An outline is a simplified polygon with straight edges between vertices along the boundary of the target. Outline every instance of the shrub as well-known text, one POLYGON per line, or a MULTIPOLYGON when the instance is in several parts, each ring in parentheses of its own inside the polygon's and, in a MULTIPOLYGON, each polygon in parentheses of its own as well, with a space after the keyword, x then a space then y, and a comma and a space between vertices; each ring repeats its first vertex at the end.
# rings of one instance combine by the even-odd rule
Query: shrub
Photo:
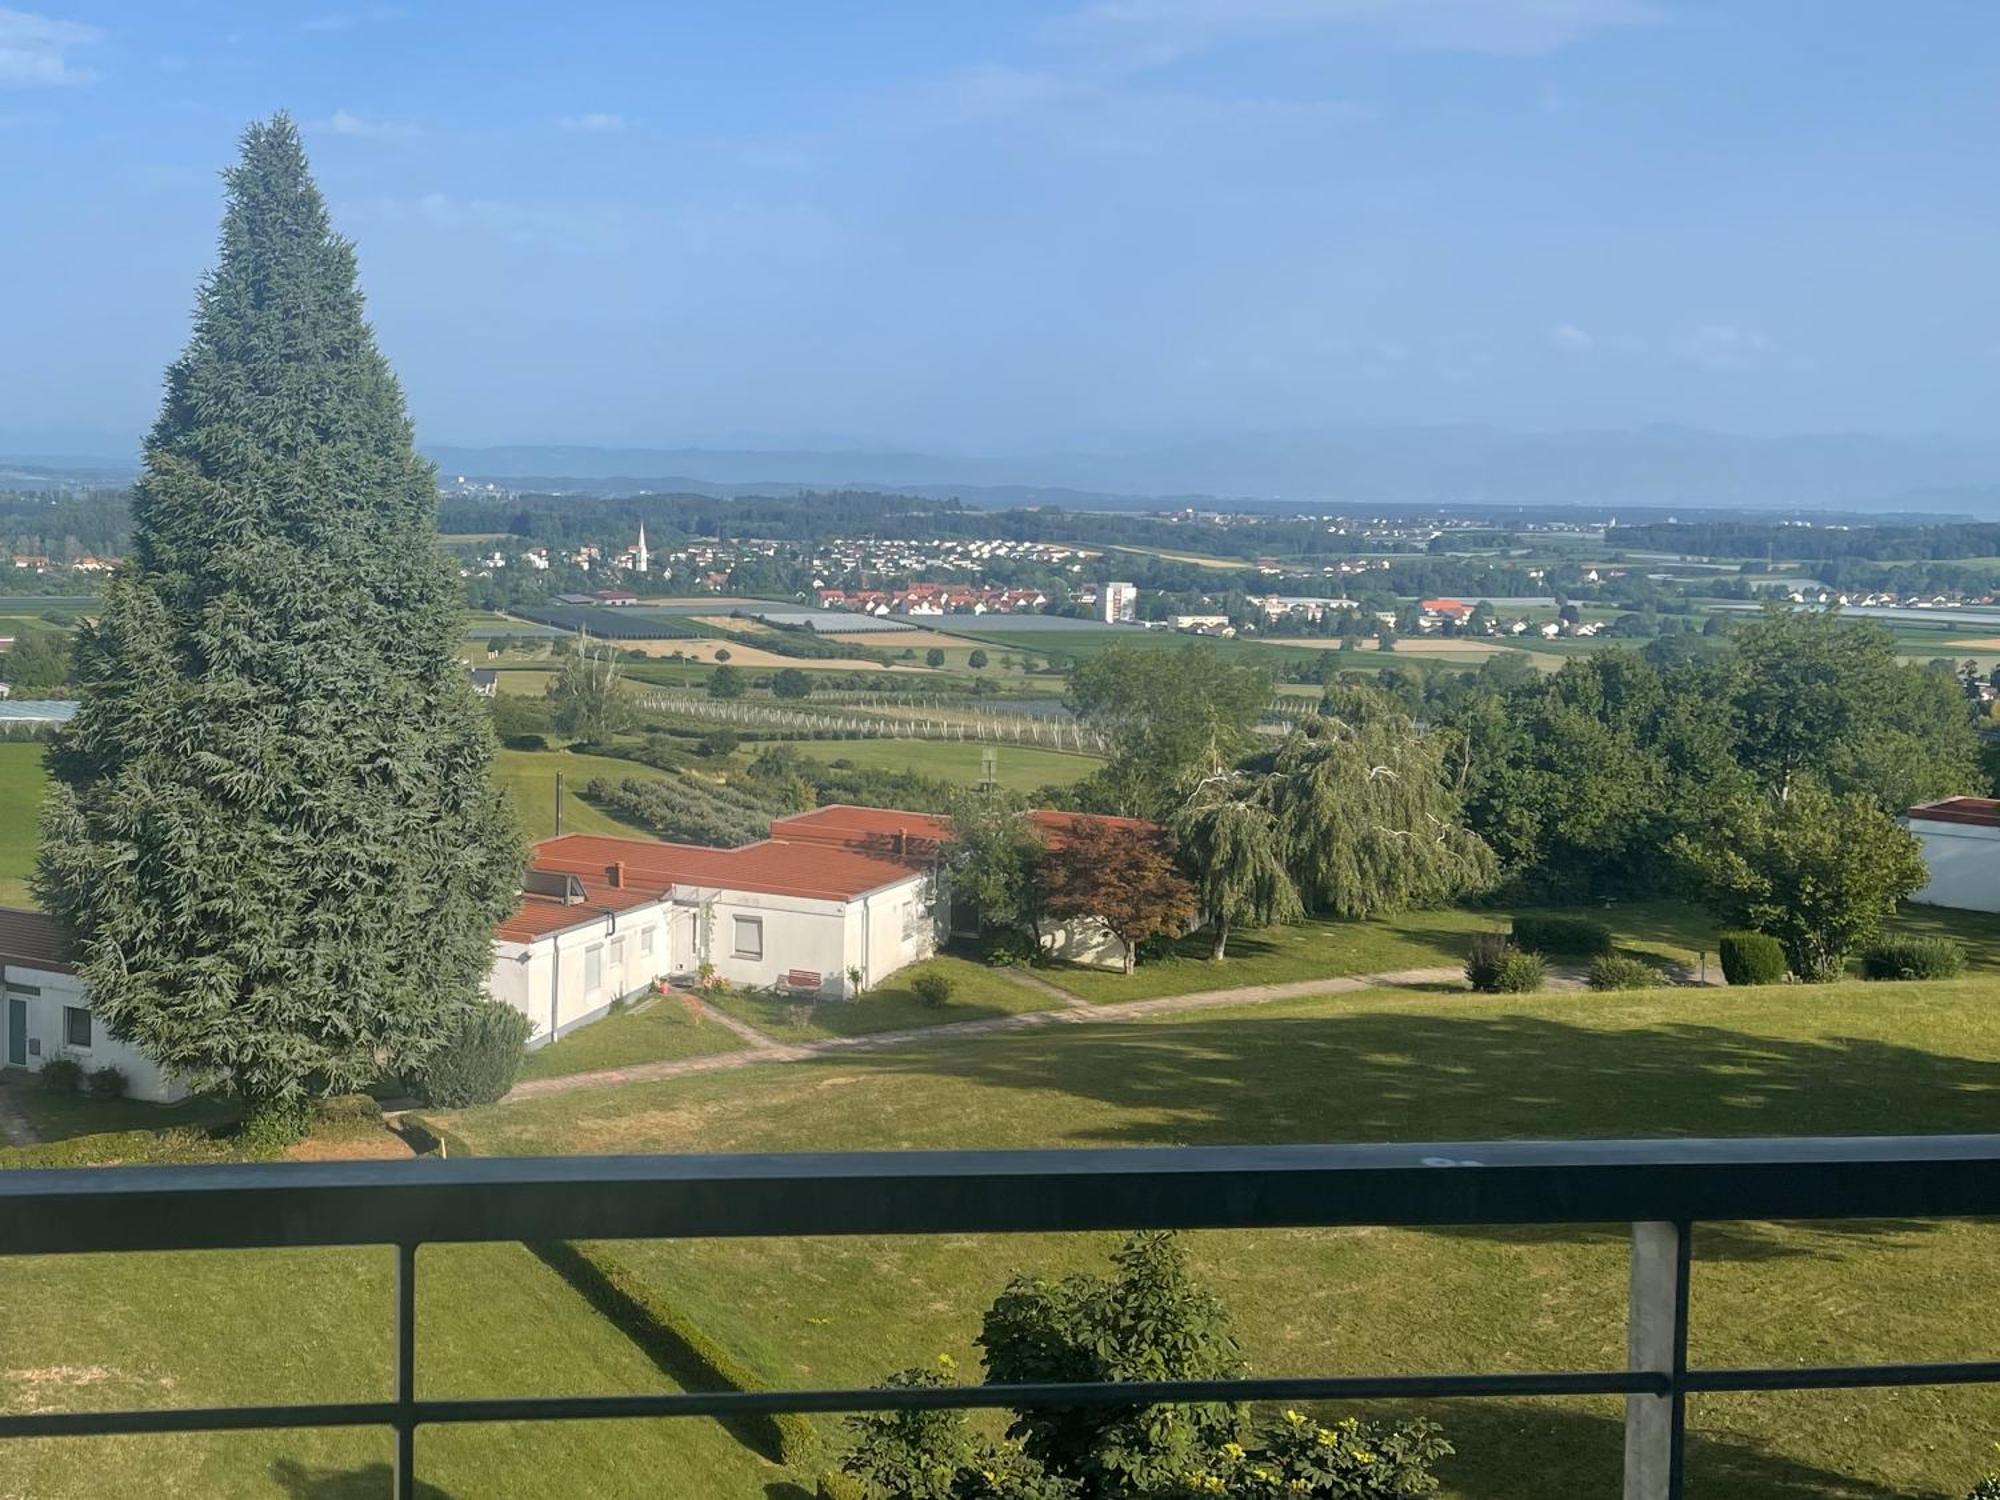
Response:
POLYGON ((700 753, 705 757, 720 758, 730 756, 738 747, 741 740, 735 731, 725 728, 711 731, 703 735, 699 742, 700 753))
POLYGON ((823 1473, 819 1476, 815 1488, 815 1500, 866 1500, 865 1493, 860 1481, 845 1473, 835 1471, 823 1473))
POLYGON ((998 967, 1020 966, 1030 963, 1037 955, 1037 949, 1029 935, 1017 929, 1006 928, 992 930, 981 937, 979 947, 981 959, 986 964, 998 967))
POLYGON ((1252 1500, 1394 1500, 1434 1495, 1439 1485, 1430 1468, 1432 1462, 1455 1451, 1434 1424, 1420 1420, 1389 1429, 1348 1417, 1329 1426, 1320 1426, 1294 1410, 1286 1412, 1283 1424, 1268 1434, 1261 1450, 1247 1451, 1234 1444, 1203 1469, 1190 1488, 1192 1493, 1211 1493, 1252 1500))
POLYGON ((1473 937, 1464 969, 1468 982, 1474 990, 1489 993, 1497 991, 1499 970, 1502 962, 1511 953, 1517 951, 1505 935, 1497 933, 1480 933, 1473 937))
POLYGON ((505 736, 502 741, 505 748, 526 751, 546 751, 549 747, 549 741, 545 735, 538 733, 520 733, 505 736))
POLYGON ((1969 1494, 1966 1500, 2000 1500, 2000 1475, 1990 1474, 1979 1482, 1969 1494))
POLYGON ((128 1080, 123 1070, 113 1065, 106 1065, 90 1071, 87 1082, 88 1093, 93 1099, 110 1100, 124 1097, 128 1087, 128 1080))
POLYGON ((1961 945, 1950 939, 1938 937, 1885 937, 1865 949, 1861 962, 1862 976, 1870 980, 1922 980, 1951 978, 1963 973, 1967 955, 1961 945))
POLYGON ((1782 946, 1777 939, 1767 934, 1747 931, 1722 932, 1718 940, 1718 955, 1725 978, 1730 985, 1759 985, 1781 982, 1788 972, 1788 963, 1782 946))
POLYGON ((380 1103, 371 1095, 364 1093, 344 1093, 321 1098, 314 1102, 313 1113, 317 1123, 336 1126, 359 1125, 380 1125, 382 1114, 380 1103))
POLYGON ((920 975, 912 981, 911 988, 919 1002, 929 1008, 940 1008, 949 1001, 955 988, 953 980, 949 975, 934 970, 920 975))
POLYGON ((47 1061, 41 1070, 42 1084, 52 1092, 71 1095, 80 1093, 84 1087, 85 1071, 81 1063, 75 1058, 65 1053, 58 1053, 47 1061))
POLYGON ((1506 954, 1499 963, 1495 978, 1495 989, 1500 992, 1513 993, 1531 993, 1543 989, 1547 976, 1546 964, 1539 954, 1516 949, 1506 954))
POLYGON ((512 1088, 522 1066, 525 1044, 534 1027, 524 1014, 499 1001, 480 1001, 471 1006, 456 1033, 429 1058, 415 1082, 420 1096, 429 1104, 449 1108, 496 1102, 512 1088))
POLYGON ((1652 966, 1639 959, 1620 954, 1604 954, 1593 959, 1588 970, 1587 979, 1590 989, 1598 991, 1613 991, 1651 987, 1661 983, 1661 976, 1652 966))
POLYGON ((1604 924, 1589 918, 1566 915, 1520 915, 1512 923, 1512 941, 1521 949, 1542 954, 1583 957, 1606 955, 1612 953, 1612 933, 1604 924))

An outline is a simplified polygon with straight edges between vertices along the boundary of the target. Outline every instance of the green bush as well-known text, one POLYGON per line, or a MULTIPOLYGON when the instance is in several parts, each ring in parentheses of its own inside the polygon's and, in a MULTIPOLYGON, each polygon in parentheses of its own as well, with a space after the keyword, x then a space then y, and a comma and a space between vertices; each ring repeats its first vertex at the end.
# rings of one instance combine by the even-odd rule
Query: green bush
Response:
POLYGON ((1788 971, 1788 962, 1782 946, 1777 939, 1766 934, 1747 931, 1722 932, 1718 940, 1718 955, 1725 978, 1730 985, 1762 985, 1782 982, 1788 971))
POLYGON ((496 1102, 512 1088, 523 1063, 525 1044, 534 1027, 524 1014, 499 1001, 478 1001, 470 1008, 458 1031, 429 1058, 414 1083, 423 1101, 439 1107, 454 1108, 496 1102))
POLYGON ((949 1002, 955 988, 953 980, 949 975, 934 970, 920 975, 913 980, 911 986, 912 991, 920 1003, 929 1008, 939 1008, 949 1002))
POLYGON ((1865 950, 1861 960, 1862 976, 1869 980, 1925 980, 1953 978, 1961 974, 1966 966, 1966 954, 1962 946, 1949 938, 1904 936, 1880 938, 1865 950))
POLYGON ((1607 925, 1589 918, 1565 915, 1523 915, 1515 917, 1512 926, 1513 943, 1523 950, 1548 955, 1591 957, 1610 954, 1612 950, 1612 935, 1607 925))
POLYGON ((1990 1474, 1979 1482, 1969 1494, 1966 1500, 2000 1500, 2000 1475, 1990 1474))
POLYGON ((1469 984, 1476 991, 1490 993, 1498 991, 1498 978, 1501 965, 1508 955, 1517 951, 1505 935, 1497 933, 1480 933, 1473 937, 1465 964, 1464 971, 1469 984))
POLYGON ((1612 991, 1636 989, 1657 986, 1662 982, 1659 972, 1652 966, 1639 959, 1620 954, 1605 954, 1593 959, 1588 970, 1587 981, 1591 989, 1597 991, 1612 991))
POLYGON ((524 751, 547 751, 550 747, 548 737, 541 733, 526 732, 504 736, 501 742, 505 748, 524 751))
POLYGON ((123 1070, 113 1065, 106 1065, 89 1071, 87 1082, 87 1091, 92 1098, 100 1100, 112 1100, 124 1097, 128 1087, 127 1077, 123 1070))
POLYGON ((820 1474, 815 1487, 815 1500, 866 1500, 865 1492, 859 1480, 843 1472, 831 1471, 820 1474))
POLYGON ((1036 946, 1029 935, 1016 929, 997 929, 982 936, 980 940, 980 955, 983 962, 996 968, 1029 964, 1037 955, 1036 946))
POLYGON ((44 1087, 55 1093, 73 1095, 83 1092, 86 1073, 82 1065, 76 1058, 64 1053, 58 1053, 47 1061, 41 1070, 41 1078, 44 1087))
POLYGON ((1539 954, 1516 949, 1504 956, 1500 962, 1495 977, 1495 990, 1507 993, 1532 993, 1540 990, 1546 984, 1547 972, 1545 961, 1539 954))
POLYGON ((380 1125, 382 1114, 380 1103, 371 1095, 364 1093, 347 1093, 323 1097, 314 1102, 313 1115, 317 1123, 335 1126, 364 1125, 380 1125))

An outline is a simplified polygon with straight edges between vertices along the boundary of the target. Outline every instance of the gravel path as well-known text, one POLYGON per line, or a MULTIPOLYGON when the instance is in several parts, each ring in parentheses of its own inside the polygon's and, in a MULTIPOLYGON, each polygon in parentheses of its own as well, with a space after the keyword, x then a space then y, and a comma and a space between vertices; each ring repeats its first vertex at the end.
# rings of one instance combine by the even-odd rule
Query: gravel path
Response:
POLYGON ((1344 993, 1385 986, 1411 986, 1463 981, 1462 967, 1451 966, 1230 988, 1094 1006, 1043 982, 1044 987, 1065 997, 1063 1008, 787 1045, 712 1007, 707 1013, 747 1041, 746 1050, 533 1080, 518 1085, 500 1102, 507 1103, 635 1082, 661 1081, 698 1074, 857 1052, 889 1050, 919 1042, 1066 1025, 1087 1025, 1189 1011, 1256 1004, 1309 996, 1344 993))

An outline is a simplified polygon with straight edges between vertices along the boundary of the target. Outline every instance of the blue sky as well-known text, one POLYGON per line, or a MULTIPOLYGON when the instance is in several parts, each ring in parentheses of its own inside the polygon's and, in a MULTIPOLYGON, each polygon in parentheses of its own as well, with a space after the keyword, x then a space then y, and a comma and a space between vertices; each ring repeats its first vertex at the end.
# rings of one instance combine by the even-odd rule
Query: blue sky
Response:
POLYGON ((2000 441, 1999 7, 1982 0, 1069 0, 1048 4, 733 0, 668 4, 28 2, 51 9, 0 11, 0 438, 12 450, 117 446, 145 427, 214 241, 218 178, 244 121, 283 107, 299 119, 339 225, 356 240, 373 317, 427 441, 650 444, 847 442, 1000 452, 1357 424, 1479 422, 1529 430, 1683 423, 1750 432, 1937 432, 2000 441))

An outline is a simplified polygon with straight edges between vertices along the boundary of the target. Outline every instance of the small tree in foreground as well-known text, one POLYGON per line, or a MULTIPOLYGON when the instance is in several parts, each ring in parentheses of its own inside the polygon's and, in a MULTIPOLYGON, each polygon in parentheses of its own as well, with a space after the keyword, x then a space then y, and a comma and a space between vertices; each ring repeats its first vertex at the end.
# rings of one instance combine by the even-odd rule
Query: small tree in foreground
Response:
MULTIPOLYGON (((916 1410, 858 1417, 848 1423, 858 1440, 842 1462, 867 1500, 1315 1500, 1419 1500, 1438 1491, 1430 1465, 1453 1450, 1425 1421, 1384 1427, 1349 1418, 1324 1426, 1293 1410, 1262 1435, 1250 1433, 1242 1406, 1212 1403, 1048 1411, 1016 1410, 1003 1444, 973 1437, 964 1412, 916 1410)), ((1024 1275, 1011 1282, 986 1314, 980 1339, 989 1383, 1229 1379, 1244 1371, 1224 1305, 1192 1279, 1177 1241, 1169 1234, 1136 1234, 1115 1253, 1113 1276, 1075 1274, 1056 1281, 1024 1275)), ((904 1371, 887 1382, 896 1388, 949 1386, 952 1361, 941 1357, 939 1371, 904 1371)))
POLYGON ((192 1086, 233 1088, 258 1138, 279 1140, 305 1130, 309 1100, 419 1067, 477 999, 492 963, 491 929, 516 900, 523 850, 491 773, 495 742, 458 654, 464 633, 462 586, 437 543, 435 471, 415 453, 401 394, 364 318, 352 247, 334 233, 290 120, 252 126, 228 181, 219 263, 199 289, 192 340, 174 366, 132 498, 133 547, 76 648, 81 707, 55 742, 35 891, 64 927, 77 968, 107 1029, 192 1086))
POLYGON ((1177 871, 1166 839, 1158 830, 1081 820, 1043 857, 1040 867, 1043 914, 1054 920, 1097 920, 1124 944, 1124 970, 1132 972, 1140 943, 1159 936, 1176 936, 1185 931, 1196 912, 1195 888, 1177 871))
POLYGON ((1893 913, 1899 901, 1923 885, 1929 876, 1917 841, 1862 793, 1833 794, 1814 777, 1794 776, 1787 796, 1746 800, 1731 811, 1717 837, 1696 842, 1684 836, 1675 839, 1676 851, 1705 887, 1708 903, 1722 921, 1771 935, 1783 946, 1793 972, 1802 982, 1823 983, 1839 977, 1849 954, 1875 936, 1883 918, 1893 913))

